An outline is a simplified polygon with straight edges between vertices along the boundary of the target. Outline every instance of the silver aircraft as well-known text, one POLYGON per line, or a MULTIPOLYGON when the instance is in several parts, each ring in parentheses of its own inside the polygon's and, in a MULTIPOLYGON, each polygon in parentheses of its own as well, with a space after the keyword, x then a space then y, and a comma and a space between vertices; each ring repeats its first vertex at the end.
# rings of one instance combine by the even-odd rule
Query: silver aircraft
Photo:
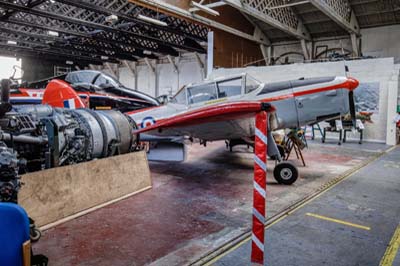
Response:
MULTIPOLYGON (((157 149, 150 149, 149 159, 160 160, 185 160, 185 145, 183 141, 183 137, 190 140, 199 139, 201 143, 205 144, 209 141, 225 140, 232 141, 238 140, 251 141, 255 136, 254 115, 248 116, 253 103, 267 102, 274 106, 276 111, 269 116, 270 128, 268 139, 268 156, 281 160, 278 149, 272 137, 271 130, 295 128, 342 116, 349 113, 355 118, 353 91, 360 84, 356 79, 345 77, 337 77, 303 78, 296 80, 272 83, 259 82, 248 74, 243 74, 234 76, 216 79, 198 84, 191 84, 184 87, 165 105, 148 108, 127 113, 138 125, 142 140, 157 142, 157 149)), ((279 183, 288 184, 295 182, 298 176, 298 171, 295 166, 287 162, 281 162, 274 168, 274 177, 279 183)))

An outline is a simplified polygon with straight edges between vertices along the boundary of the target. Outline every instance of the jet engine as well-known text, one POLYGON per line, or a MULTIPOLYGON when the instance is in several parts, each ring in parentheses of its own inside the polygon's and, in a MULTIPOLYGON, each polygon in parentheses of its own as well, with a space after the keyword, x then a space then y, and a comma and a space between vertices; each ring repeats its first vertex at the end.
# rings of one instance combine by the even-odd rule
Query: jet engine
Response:
MULTIPOLYGON (((19 159, 26 159, 28 171, 42 170, 41 169, 73 164, 98 158, 102 158, 120 154, 124 154, 136 150, 138 138, 133 132, 136 128, 135 122, 129 117, 118 111, 95 111, 87 109, 69 109, 55 108, 45 105, 31 105, 11 107, 6 101, 1 101, 0 110, 6 110, 0 113, 0 142, 17 153, 19 159)), ((2 95, 7 94, 7 89, 2 88, 2 95)))

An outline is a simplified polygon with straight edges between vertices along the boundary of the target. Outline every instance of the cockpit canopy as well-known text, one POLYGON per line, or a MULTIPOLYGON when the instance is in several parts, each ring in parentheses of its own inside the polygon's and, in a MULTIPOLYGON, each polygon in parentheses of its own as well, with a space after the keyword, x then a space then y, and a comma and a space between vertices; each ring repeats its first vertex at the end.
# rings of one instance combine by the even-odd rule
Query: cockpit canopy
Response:
POLYGON ((243 74, 243 75, 214 80, 212 81, 207 81, 203 83, 190 85, 184 87, 175 95, 171 101, 173 103, 179 104, 190 105, 231 97, 240 96, 251 92, 255 90, 259 87, 261 83, 252 77, 247 74, 243 74))

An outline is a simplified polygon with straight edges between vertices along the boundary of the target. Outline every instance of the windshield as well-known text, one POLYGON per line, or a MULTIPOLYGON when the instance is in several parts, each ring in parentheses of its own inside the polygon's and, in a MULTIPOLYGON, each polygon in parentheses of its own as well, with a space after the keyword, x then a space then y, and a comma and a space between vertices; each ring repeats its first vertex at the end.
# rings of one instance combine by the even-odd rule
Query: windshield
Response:
POLYGON ((188 95, 188 102, 189 104, 193 104, 217 99, 217 92, 216 88, 215 83, 207 83, 209 84, 205 84, 197 85, 192 87, 188 87, 187 91, 188 95))
POLYGON ((185 105, 187 104, 186 99, 186 89, 184 86, 183 88, 179 90, 177 94, 169 101, 172 103, 181 104, 185 104, 185 105))
POLYGON ((230 97, 240 95, 242 94, 242 77, 238 78, 236 78, 228 80, 221 81, 217 83, 218 89, 218 97, 221 98, 230 97))
POLYGON ((252 77, 248 75, 246 75, 246 81, 245 92, 246 94, 251 92, 255 90, 260 86, 260 82, 255 79, 252 77))
POLYGON ((96 76, 100 73, 99 72, 93 71, 79 71, 77 72, 72 72, 67 75, 65 79, 68 82, 72 84, 81 83, 86 83, 91 84, 96 76))
POLYGON ((120 82, 114 78, 108 75, 98 71, 75 71, 77 72, 72 72, 67 75, 65 79, 68 82, 72 84, 83 83, 98 85, 98 86, 102 84, 107 85, 111 84, 110 85, 114 87, 118 87, 122 86, 120 82))
POLYGON ((109 85, 113 87, 117 87, 122 86, 117 80, 112 77, 102 73, 96 79, 94 83, 94 85, 100 86, 103 85, 103 86, 106 85, 108 86, 109 85))

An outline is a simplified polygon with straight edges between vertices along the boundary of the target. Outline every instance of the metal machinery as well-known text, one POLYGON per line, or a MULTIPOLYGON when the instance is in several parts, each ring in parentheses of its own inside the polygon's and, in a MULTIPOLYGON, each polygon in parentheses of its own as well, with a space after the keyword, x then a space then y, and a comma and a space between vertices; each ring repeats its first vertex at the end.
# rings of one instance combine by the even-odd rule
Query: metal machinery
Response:
POLYGON ((2 80, 1 85, 0 122, 0 201, 17 203, 18 199, 17 195, 21 186, 20 174, 58 166, 69 165, 89 160, 127 153, 136 149, 138 138, 133 132, 136 128, 135 122, 129 117, 118 111, 95 111, 87 109, 75 109, 77 110, 55 108, 45 105, 31 105, 12 107, 9 101, 9 94, 10 80, 2 80))

